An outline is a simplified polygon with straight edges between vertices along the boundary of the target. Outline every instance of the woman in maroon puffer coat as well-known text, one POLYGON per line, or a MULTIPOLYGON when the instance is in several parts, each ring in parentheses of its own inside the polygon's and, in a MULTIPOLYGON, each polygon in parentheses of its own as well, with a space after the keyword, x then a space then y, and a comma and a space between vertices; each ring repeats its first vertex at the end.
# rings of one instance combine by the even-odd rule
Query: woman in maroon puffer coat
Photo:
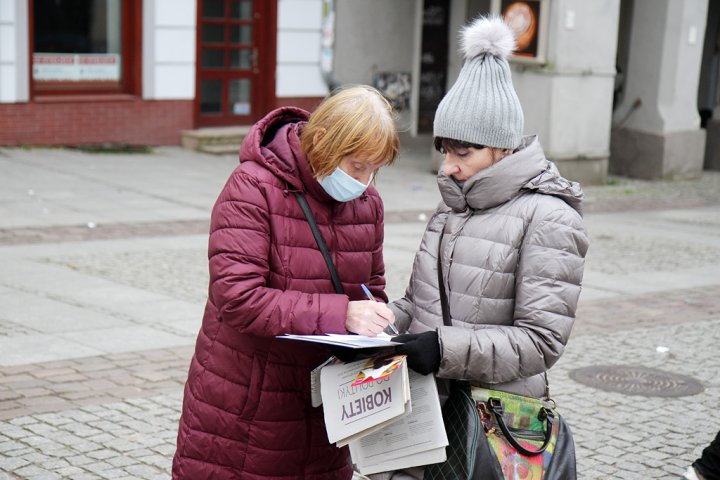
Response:
POLYGON ((310 401, 310 371, 331 355, 325 347, 274 338, 284 334, 356 333, 374 336, 395 320, 385 303, 366 301, 360 286, 364 282, 376 297, 386 302, 383 257, 383 206, 377 191, 369 185, 376 170, 397 158, 399 144, 391 108, 377 91, 367 86, 343 89, 323 102, 309 118, 307 112, 290 106, 273 111, 254 126, 241 146, 240 164, 231 175, 213 208, 209 244, 210 287, 206 307, 187 381, 172 472, 174 479, 272 479, 347 480, 353 476, 347 448, 338 448, 328 442, 321 408, 312 408, 310 401), (339 274, 345 294, 336 294, 325 262, 293 192, 304 192, 339 274))

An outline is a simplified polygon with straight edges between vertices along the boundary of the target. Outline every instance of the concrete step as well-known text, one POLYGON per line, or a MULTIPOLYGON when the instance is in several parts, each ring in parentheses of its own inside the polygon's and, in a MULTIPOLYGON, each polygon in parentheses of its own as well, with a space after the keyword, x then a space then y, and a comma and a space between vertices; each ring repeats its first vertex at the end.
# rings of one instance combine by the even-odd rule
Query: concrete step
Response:
POLYGON ((252 126, 232 126, 230 127, 222 127, 204 128, 192 130, 186 130, 181 133, 181 143, 184 148, 211 153, 223 154, 233 152, 237 152, 242 141, 249 131, 252 126))
POLYGON ((240 149, 241 143, 236 144, 222 144, 204 145, 199 147, 198 150, 202 152, 207 153, 219 155, 230 154, 238 154, 240 149))

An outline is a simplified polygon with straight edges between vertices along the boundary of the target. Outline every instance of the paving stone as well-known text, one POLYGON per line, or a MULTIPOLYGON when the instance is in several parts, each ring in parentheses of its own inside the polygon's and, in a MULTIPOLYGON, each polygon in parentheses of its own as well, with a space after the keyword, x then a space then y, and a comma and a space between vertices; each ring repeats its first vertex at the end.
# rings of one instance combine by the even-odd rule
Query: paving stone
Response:
POLYGON ((84 468, 85 465, 93 463, 95 460, 90 458, 85 455, 75 455, 73 456, 67 457, 68 462, 72 465, 82 467, 84 468))
POLYGON ((34 418, 30 417, 21 417, 17 418, 14 418, 8 421, 9 424, 20 427, 23 427, 27 425, 30 425, 38 423, 38 420, 34 418))
POLYGON ((83 441, 79 441, 70 446, 72 449, 82 453, 86 453, 88 452, 97 450, 100 446, 98 444, 91 442, 83 441))
POLYGON ((22 447, 16 450, 6 451, 5 454, 8 457, 23 457, 35 453, 35 449, 24 444, 22 447))
POLYGON ((37 466, 33 465, 27 465, 22 467, 14 469, 14 473, 26 478, 29 478, 47 473, 47 471, 37 466))
POLYGON ((626 480, 638 480, 639 477, 637 472, 622 470, 618 470, 613 474, 613 478, 621 479, 626 480))
POLYGON ((55 458, 51 460, 44 460, 37 463, 43 468, 50 471, 55 472, 63 468, 71 467, 67 460, 60 458, 55 458))
POLYGON ((92 452, 88 452, 86 455, 91 458, 99 460, 106 460, 110 458, 116 457, 118 456, 118 452, 112 450, 102 449, 92 452))
POLYGON ((88 472, 84 472, 73 477, 73 480, 99 480, 103 477, 101 477, 99 475, 88 472))
POLYGON ((9 472, 15 472, 21 468, 25 466, 29 465, 29 462, 21 457, 14 457, 0 456, 0 469, 9 472))
POLYGON ((129 473, 135 475, 139 478, 146 478, 157 475, 159 472, 153 467, 146 465, 138 464, 136 465, 131 465, 123 468, 129 473))
POLYGON ((45 413, 34 416, 38 421, 46 423, 57 427, 63 425, 74 422, 73 419, 56 413, 45 413))
POLYGON ((23 455, 22 458, 32 465, 40 465, 44 462, 49 458, 43 453, 37 450, 34 450, 29 453, 23 455))
POLYGON ((0 454, 12 451, 17 450, 24 447, 24 445, 12 440, 10 440, 0 443, 0 454))
POLYGON ((62 477, 58 473, 45 470, 41 473, 27 477, 31 480, 60 480, 62 477))
POLYGON ((121 469, 113 469, 109 470, 98 472, 99 476, 104 479, 112 479, 114 480, 125 477, 127 476, 127 472, 121 469))
POLYGON ((123 456, 117 456, 111 457, 106 459, 107 463, 108 463, 116 467, 124 467, 129 465, 133 465, 139 463, 139 461, 135 459, 130 458, 123 456))
POLYGON ((683 467, 681 467, 669 464, 669 465, 664 466, 663 469, 668 474, 674 478, 676 477, 680 477, 684 474, 687 469, 687 465, 683 467))
POLYGON ((91 472, 101 476, 104 471, 114 470, 115 467, 108 463, 104 461, 97 461, 93 458, 93 462, 83 465, 83 468, 91 472))
POLYGON ((63 378, 67 375, 73 375, 79 373, 75 370, 70 368, 60 368, 44 367, 32 370, 32 376, 40 379, 51 378, 54 380, 58 380, 58 378, 63 378))
POLYGON ((591 458, 595 459, 596 461, 606 465, 614 465, 618 460, 616 457, 610 456, 603 453, 601 454, 592 456, 591 458))
POLYGON ((630 473, 635 472, 640 472, 645 470, 645 467, 643 465, 636 462, 623 460, 623 461, 617 462, 614 466, 619 470, 630 473))
POLYGON ((75 479, 82 474, 86 473, 85 471, 77 467, 73 466, 68 466, 70 467, 65 467, 57 469, 57 473, 61 475, 65 478, 70 478, 75 479))

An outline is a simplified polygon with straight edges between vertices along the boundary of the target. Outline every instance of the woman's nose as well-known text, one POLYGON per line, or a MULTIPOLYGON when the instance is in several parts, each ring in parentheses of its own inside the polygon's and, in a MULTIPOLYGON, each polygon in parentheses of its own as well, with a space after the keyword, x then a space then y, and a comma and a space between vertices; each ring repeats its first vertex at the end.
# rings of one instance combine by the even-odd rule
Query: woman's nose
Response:
POLYGON ((449 176, 450 176, 459 172, 459 169, 457 165, 450 161, 448 161, 447 156, 442 165, 442 170, 444 175, 449 176))
POLYGON ((367 173, 361 174, 354 176, 356 180, 366 185, 368 185, 372 176, 371 172, 367 173))

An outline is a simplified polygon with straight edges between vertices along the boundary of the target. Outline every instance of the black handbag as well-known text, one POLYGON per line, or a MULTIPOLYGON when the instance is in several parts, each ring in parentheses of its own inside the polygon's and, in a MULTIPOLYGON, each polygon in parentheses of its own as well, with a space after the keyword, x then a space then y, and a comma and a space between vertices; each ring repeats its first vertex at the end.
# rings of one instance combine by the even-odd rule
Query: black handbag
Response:
MULTIPOLYGON (((448 437, 447 458, 445 462, 429 465, 424 470, 424 480, 513 480, 517 479, 550 480, 576 480, 575 447, 570 429, 556 410, 553 402, 487 389, 472 387, 466 382, 452 381, 448 398, 442 409, 443 419, 448 437)), ((443 319, 445 326, 452 326, 442 273, 440 248, 438 254, 438 281, 443 319)))

